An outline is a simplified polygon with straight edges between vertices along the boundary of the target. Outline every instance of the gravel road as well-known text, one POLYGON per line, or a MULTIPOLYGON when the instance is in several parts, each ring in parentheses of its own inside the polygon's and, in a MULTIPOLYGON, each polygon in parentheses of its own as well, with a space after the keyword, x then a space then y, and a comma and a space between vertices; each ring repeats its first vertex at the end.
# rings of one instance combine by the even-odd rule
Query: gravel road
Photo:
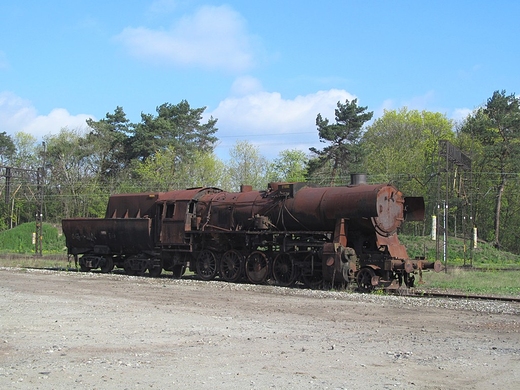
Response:
POLYGON ((86 273, 0 268, 0 388, 5 389, 395 389, 463 389, 520 388, 520 304, 507 303, 361 294, 198 281, 187 279, 132 277, 115 274, 86 273))

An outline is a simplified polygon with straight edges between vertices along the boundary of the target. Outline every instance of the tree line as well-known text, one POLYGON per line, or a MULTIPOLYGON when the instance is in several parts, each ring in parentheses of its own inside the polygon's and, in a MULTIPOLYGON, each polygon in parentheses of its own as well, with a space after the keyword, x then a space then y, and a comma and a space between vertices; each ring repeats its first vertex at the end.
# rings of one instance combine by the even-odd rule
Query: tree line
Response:
MULTIPOLYGON (((140 123, 130 123, 122 107, 118 107, 99 121, 87 120, 85 130, 62 128, 58 134, 45 136, 42 144, 29 134, 19 132, 12 136, 0 131, 0 166, 31 170, 43 169, 44 221, 56 223, 67 217, 99 217, 104 215, 108 195, 115 193, 170 190, 202 186, 213 186, 236 192, 242 184, 250 184, 256 189, 264 189, 270 181, 305 181, 327 186, 347 185, 351 173, 367 173, 370 181, 394 183, 405 195, 424 196, 428 218, 422 225, 409 227, 419 234, 430 234, 431 215, 437 214, 441 202, 449 203, 447 222, 451 233, 468 234, 470 227, 477 226, 481 238, 507 250, 520 254, 520 238, 516 227, 520 225, 520 183, 519 179, 520 117, 519 98, 503 90, 494 92, 483 105, 459 122, 454 122, 441 113, 406 109, 388 110, 372 122, 373 114, 367 107, 359 106, 357 99, 338 102, 332 119, 326 118, 327 113, 318 113, 315 121, 318 138, 325 146, 308 150, 285 149, 273 160, 266 159, 255 145, 246 141, 239 141, 230 149, 230 159, 224 162, 215 154, 218 138, 217 118, 203 119, 205 107, 193 108, 184 100, 177 104, 166 103, 158 106, 153 114, 141 114, 140 123), (449 141, 472 159, 471 172, 464 172, 457 166, 445 167, 440 156, 440 140, 449 141)), ((34 220, 34 201, 37 188, 33 177, 21 174, 10 177, 10 197, 0 204, 0 229, 5 229, 20 223, 34 220)), ((0 182, 0 192, 5 193, 6 179, 5 170, 0 182)))

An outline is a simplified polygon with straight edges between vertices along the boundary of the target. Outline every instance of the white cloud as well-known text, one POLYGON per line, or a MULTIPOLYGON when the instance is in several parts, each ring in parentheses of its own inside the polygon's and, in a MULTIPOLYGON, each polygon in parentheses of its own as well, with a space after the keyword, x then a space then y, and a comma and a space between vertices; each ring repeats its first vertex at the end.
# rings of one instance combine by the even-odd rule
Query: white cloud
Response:
POLYGON ((38 115, 37 111, 30 101, 21 98, 10 92, 0 92, 0 132, 4 131, 9 134, 13 135, 18 132, 23 132, 28 133, 39 139, 48 134, 57 134, 61 129, 66 127, 72 129, 86 127, 85 119, 94 118, 90 115, 85 114, 71 115, 65 108, 59 108, 53 109, 48 115, 38 115))
POLYGON ((261 82, 257 79, 253 77, 249 76, 243 76, 237 78, 232 85, 231 90, 232 94, 236 96, 242 96, 256 93, 262 91, 263 89, 261 82))
POLYGON ((262 91, 239 97, 231 97, 222 101, 216 109, 208 114, 218 119, 217 126, 219 130, 217 135, 221 141, 218 150, 226 150, 238 140, 246 140, 259 147, 262 154, 269 158, 273 158, 281 151, 287 149, 299 149, 307 152, 310 146, 319 147, 319 140, 315 122, 318 113, 334 122, 334 111, 337 107, 337 101, 354 100, 355 96, 343 90, 332 89, 302 96, 298 96, 293 99, 284 99, 279 92, 268 92, 262 91))
POLYGON ((411 110, 416 110, 421 111, 427 109, 435 99, 435 95, 434 91, 429 91, 423 95, 413 97, 407 101, 404 102, 403 105, 404 106, 411 110))
POLYGON ((385 111, 399 110, 401 108, 407 108, 407 110, 414 110, 421 111, 426 110, 430 111, 432 104, 436 97, 434 91, 429 91, 422 95, 414 96, 405 100, 399 101, 392 99, 388 99, 384 100, 380 107, 374 110, 375 118, 379 117, 383 115, 385 111))
POLYGON ((459 109, 455 109, 452 113, 451 118, 452 119, 456 121, 463 121, 469 115, 473 113, 473 110, 468 108, 457 108, 459 109))
POLYGON ((228 6, 222 6, 205 6, 199 9, 195 14, 183 17, 179 20, 168 30, 158 30, 142 27, 128 27, 115 37, 116 41, 121 43, 131 55, 141 60, 161 64, 171 64, 185 66, 196 66, 211 69, 222 69, 227 71, 240 72, 254 67, 255 47, 256 38, 247 33, 245 18, 228 6))

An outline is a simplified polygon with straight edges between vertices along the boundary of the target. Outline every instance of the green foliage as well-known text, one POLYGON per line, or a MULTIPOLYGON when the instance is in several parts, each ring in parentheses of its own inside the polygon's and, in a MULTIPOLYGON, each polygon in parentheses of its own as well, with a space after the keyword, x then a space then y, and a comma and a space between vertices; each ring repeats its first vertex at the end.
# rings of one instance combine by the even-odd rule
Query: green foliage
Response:
POLYGON ((269 166, 269 181, 278 182, 302 182, 306 181, 307 171, 307 166, 309 159, 303 151, 294 149, 292 150, 285 150, 279 153, 278 157, 269 166))
POLYGON ((268 165, 267 161, 260 153, 258 148, 246 141, 238 141, 230 151, 231 159, 228 164, 228 174, 230 181, 231 189, 235 191, 239 190, 241 185, 251 185, 255 189, 265 189, 267 184, 267 171, 268 165))
MULTIPOLYGON (((435 214, 437 203, 439 163, 439 140, 454 140, 455 134, 452 129, 453 123, 443 114, 425 111, 409 110, 405 107, 399 110, 385 111, 382 117, 376 119, 372 125, 368 126, 363 138, 363 144, 367 152, 365 158, 366 171, 371 173, 372 182, 388 182, 393 184, 406 195, 423 196, 425 200, 425 207, 428 216, 435 214)), ((428 221, 423 227, 425 231, 432 224, 428 221)), ((410 224, 404 226, 405 232, 410 232, 410 224)))
POLYGON ((443 114, 424 111, 410 110, 403 108, 399 110, 387 111, 371 125, 367 129, 363 137, 363 144, 367 152, 365 160, 366 171, 377 175, 377 182, 392 182, 406 194, 422 195, 435 194, 434 187, 437 181, 431 179, 438 171, 439 140, 453 140, 455 135, 452 130, 453 124, 443 114))
POLYGON ((4 132, 0 132, 0 165, 8 165, 12 159, 14 155, 16 150, 15 145, 11 137, 4 132))
POLYGON ((175 189, 206 186, 217 186, 224 184, 222 180, 225 169, 224 165, 212 152, 194 151, 191 153, 189 163, 183 161, 179 158, 176 150, 172 147, 168 147, 148 157, 142 162, 134 160, 133 167, 134 175, 141 184, 138 191, 165 191, 175 189))
POLYGON ((309 161, 308 174, 311 179, 317 173, 322 176, 330 167, 330 185, 335 186, 338 175, 345 177, 347 173, 354 172, 362 160, 364 149, 360 143, 361 139, 361 133, 363 125, 372 118, 374 112, 365 112, 368 107, 358 107, 356 98, 350 102, 346 100, 345 104, 337 103, 337 108, 335 111, 335 124, 330 124, 328 119, 323 119, 320 113, 317 115, 316 124, 321 142, 329 143, 330 144, 321 150, 312 147, 310 150, 316 157, 309 161))
POLYGON ((143 161, 150 156, 169 147, 176 149, 178 158, 189 157, 190 153, 196 150, 206 152, 212 151, 217 138, 213 135, 217 132, 216 119, 211 118, 205 123, 201 123, 202 117, 205 107, 192 109, 186 99, 175 105, 166 103, 156 108, 157 115, 147 114, 141 114, 141 122, 135 127, 134 132, 129 141, 132 150, 131 158, 143 161))
POLYGON ((46 157, 47 164, 46 175, 46 192, 45 197, 47 217, 56 220, 60 217, 64 218, 78 216, 97 216, 98 212, 92 210, 92 205, 99 194, 99 188, 103 183, 96 180, 96 161, 92 160, 94 144, 89 144, 79 131, 63 128, 58 135, 51 135, 46 137, 47 150, 46 157))
POLYGON ((9 222, 8 218, 9 212, 9 208, 7 204, 2 202, 0 202, 0 232, 8 228, 9 227, 8 222, 9 222))
POLYGON ((469 295, 474 294, 489 295, 520 296, 520 271, 467 271, 459 269, 448 269, 448 271, 439 273, 431 272, 423 272, 423 284, 419 286, 436 289, 444 289, 455 290, 469 295))
MULTIPOLYGON (((35 245, 32 244, 33 234, 36 230, 35 223, 24 223, 12 229, 0 232, 0 251, 4 253, 20 253, 27 254, 35 252, 35 245)), ((59 234, 58 229, 50 224, 44 223, 42 226, 43 235, 42 236, 42 248, 45 253, 65 253, 65 240, 64 236, 59 234)))
POLYGON ((86 122, 91 130, 87 135, 86 139, 86 143, 91 146, 91 159, 96 168, 98 176, 102 182, 108 182, 122 172, 127 166, 130 160, 130 132, 136 126, 128 121, 122 107, 117 106, 113 114, 107 113, 105 118, 97 121, 88 118, 86 122))
POLYGON ((26 169, 35 169, 41 166, 41 162, 39 158, 38 148, 36 145, 36 138, 30 134, 22 132, 19 132, 14 135, 13 141, 15 146, 16 152, 12 157, 11 161, 11 165, 14 167, 26 169))
MULTIPOLYGON (((520 152, 520 100, 513 94, 507 95, 504 90, 494 92, 492 97, 488 99, 486 105, 477 110, 465 120, 461 128, 461 134, 467 134, 475 143, 475 163, 473 169, 482 173, 476 177, 477 188, 488 188, 495 193, 493 228, 486 224, 486 233, 493 241, 495 246, 500 247, 501 243, 501 233, 503 229, 502 216, 505 208, 507 208, 511 199, 508 195, 507 190, 510 184, 511 177, 517 181, 517 174, 511 175, 512 172, 517 172, 520 167, 518 156, 520 152), (488 172, 495 172, 494 178, 489 176, 488 172)), ((480 220, 484 206, 486 215, 490 215, 490 208, 482 205, 477 205, 477 220, 480 220)), ((506 225, 506 229, 516 229, 517 225, 506 225)), ((512 194, 516 197, 517 187, 512 194)), ((517 218, 513 218, 514 222, 518 222, 517 218)), ((513 240, 518 242, 518 236, 513 240)), ((487 200, 486 205, 491 204, 487 200)), ((510 241, 510 245, 516 243, 510 241)), ((519 211, 517 206, 515 211, 519 211)))

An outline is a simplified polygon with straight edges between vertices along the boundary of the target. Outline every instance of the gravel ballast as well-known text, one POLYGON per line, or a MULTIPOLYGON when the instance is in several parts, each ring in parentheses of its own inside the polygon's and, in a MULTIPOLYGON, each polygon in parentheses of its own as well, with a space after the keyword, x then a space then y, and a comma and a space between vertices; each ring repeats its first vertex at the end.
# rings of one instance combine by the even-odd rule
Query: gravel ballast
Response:
POLYGON ((164 389, 168 388, 231 389, 479 389, 520 387, 520 305, 516 303, 476 300, 460 300, 297 289, 184 279, 131 277, 125 275, 0 268, 0 387, 14 389, 164 389))

